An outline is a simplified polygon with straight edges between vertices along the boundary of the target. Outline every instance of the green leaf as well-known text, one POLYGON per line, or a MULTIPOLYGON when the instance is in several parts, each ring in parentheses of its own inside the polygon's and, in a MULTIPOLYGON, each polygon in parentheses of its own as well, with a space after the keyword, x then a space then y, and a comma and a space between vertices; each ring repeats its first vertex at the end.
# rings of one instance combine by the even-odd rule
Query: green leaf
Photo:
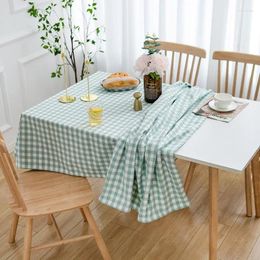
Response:
POLYGON ((54 72, 51 73, 51 78, 52 78, 56 77, 56 73, 54 72))
POLYGON ((53 51, 55 56, 59 54, 61 54, 61 50, 58 48, 56 47, 55 46, 53 51))
POLYGON ((88 7, 87 12, 90 12, 88 13, 93 14, 93 9, 89 8, 88 7))

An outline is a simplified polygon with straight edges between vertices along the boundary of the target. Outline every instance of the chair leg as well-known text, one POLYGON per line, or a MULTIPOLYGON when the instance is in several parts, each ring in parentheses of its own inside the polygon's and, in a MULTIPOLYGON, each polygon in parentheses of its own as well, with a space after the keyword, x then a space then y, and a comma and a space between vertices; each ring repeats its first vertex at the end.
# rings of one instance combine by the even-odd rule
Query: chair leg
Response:
POLYGON ((48 215, 47 223, 48 225, 52 225, 53 224, 51 215, 48 215))
POLYGON ((33 217, 32 219, 31 217, 27 219, 25 235, 24 242, 24 251, 23 260, 30 260, 31 251, 32 237, 33 217))
POLYGON ((186 193, 187 195, 188 193, 188 192, 191 182, 193 176, 195 171, 195 169, 197 165, 196 163, 191 162, 189 166, 189 167, 185 181, 184 185, 184 189, 186 193))
POLYGON ((81 213, 85 223, 86 221, 87 223, 87 219, 84 212, 83 208, 80 208, 81 213))
POLYGON ((55 215, 51 214, 49 216, 51 219, 52 223, 53 223, 57 234, 60 240, 63 240, 63 238, 58 226, 54 216, 55 215))
POLYGON ((252 161, 252 171, 254 196, 255 216, 256 218, 260 218, 260 173, 259 175, 260 169, 260 149, 257 154, 255 156, 252 161))
POLYGON ((253 213, 252 212, 252 177, 251 172, 250 165, 246 168, 245 173, 245 186, 246 204, 246 216, 251 217, 252 217, 253 213))
POLYGON ((15 213, 13 213, 13 218, 11 226, 11 228, 9 236, 9 243, 15 243, 15 239, 16 235, 17 227, 19 219, 19 215, 18 215, 15 213))
POLYGON ((111 260, 111 257, 109 253, 105 243, 94 219, 88 207, 84 207, 83 210, 83 211, 92 230, 98 247, 102 255, 103 259, 107 260, 111 260))
POLYGON ((219 177, 218 169, 209 167, 209 200, 210 198, 209 204, 210 208, 209 217, 209 259, 212 260, 217 260, 217 252, 218 232, 218 191, 219 185, 218 181, 219 177))

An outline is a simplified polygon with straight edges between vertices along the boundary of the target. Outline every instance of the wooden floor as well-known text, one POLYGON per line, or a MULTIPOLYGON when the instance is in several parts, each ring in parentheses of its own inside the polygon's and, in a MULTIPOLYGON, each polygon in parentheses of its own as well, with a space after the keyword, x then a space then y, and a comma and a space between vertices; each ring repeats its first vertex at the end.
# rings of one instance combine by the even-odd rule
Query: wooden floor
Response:
MULTIPOLYGON (((135 212, 125 214, 101 204, 98 200, 103 184, 103 179, 89 179, 95 194, 95 201, 91 204, 91 209, 101 231, 113 259, 144 259, 148 260, 157 259, 199 260, 208 259, 208 176, 206 167, 198 167, 190 192, 191 207, 171 214, 157 221, 147 224, 137 223, 135 212)), ((240 175, 221 172, 220 177, 219 210, 219 230, 218 259, 225 260, 231 260, 260 259, 260 219, 250 218, 245 217, 244 178, 242 174, 240 175)), ((11 212, 4 198, 3 179, 0 183, 0 259, 22 259, 24 224, 23 220, 19 223, 16 244, 11 246, 7 243, 11 212)), ((89 240, 47 250, 33 252, 32 259, 102 259, 94 241, 89 240)), ((83 222, 79 211, 72 211, 55 216, 64 236, 69 237, 83 233, 88 231, 88 225, 83 222)), ((42 217, 34 222, 33 244, 45 241, 57 239, 54 227, 46 225, 46 218, 42 217)), ((187 163, 179 161, 178 166, 183 176, 187 169, 187 163)))

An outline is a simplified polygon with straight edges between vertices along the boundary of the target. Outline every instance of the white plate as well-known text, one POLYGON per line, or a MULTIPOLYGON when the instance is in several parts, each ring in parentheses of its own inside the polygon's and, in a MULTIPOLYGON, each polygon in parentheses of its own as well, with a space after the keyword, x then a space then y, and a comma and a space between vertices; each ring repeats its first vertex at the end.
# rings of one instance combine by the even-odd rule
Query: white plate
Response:
POLYGON ((211 100, 208 105, 209 105, 210 108, 218 112, 229 112, 234 111, 237 107, 238 105, 234 102, 233 102, 226 108, 219 108, 215 106, 215 101, 213 100, 211 100))

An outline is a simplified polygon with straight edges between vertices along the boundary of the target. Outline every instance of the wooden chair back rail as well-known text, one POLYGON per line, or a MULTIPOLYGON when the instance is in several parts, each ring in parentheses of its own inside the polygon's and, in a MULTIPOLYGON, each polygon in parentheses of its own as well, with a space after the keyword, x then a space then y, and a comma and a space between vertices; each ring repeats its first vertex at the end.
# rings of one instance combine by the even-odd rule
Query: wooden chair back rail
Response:
POLYGON ((247 54, 243 53, 234 52, 224 51, 215 51, 213 54, 213 59, 226 61, 230 61, 244 63, 260 65, 260 59, 258 55, 247 54))
MULTIPOLYGON (((160 44, 157 49, 163 50, 166 57, 168 53, 171 53, 170 59, 169 78, 169 83, 171 84, 176 81, 183 80, 181 81, 187 82, 195 86, 197 83, 200 67, 201 62, 201 58, 205 58, 206 54, 205 50, 192 46, 187 45, 168 42, 158 41, 160 44), (177 58, 176 55, 178 52, 179 56, 177 58), (175 66, 176 68, 176 74, 175 71, 175 66)), ((166 71, 163 77, 163 82, 166 82, 167 76, 166 71)))
POLYGON ((238 96, 242 98, 244 97, 248 99, 253 98, 251 99, 257 100, 259 92, 260 84, 260 72, 258 72, 258 78, 254 76, 256 76, 256 67, 260 68, 260 56, 248 54, 239 53, 231 52, 223 52, 217 51, 213 53, 213 59, 218 60, 218 67, 217 88, 217 92, 221 92, 222 71, 222 64, 225 63, 225 79, 224 92, 228 92, 231 86, 232 95, 236 97, 237 87, 239 87, 238 92, 238 96), (231 64, 234 64, 234 69, 233 78, 232 82, 229 82, 230 68, 231 64), (238 69, 239 65, 242 65, 242 71, 240 85, 237 81, 238 75, 238 69), (256 86, 254 89, 253 87, 255 77, 256 86), (245 94, 245 87, 247 83, 247 91, 245 94), (249 80, 246 83, 247 75, 249 80), (249 65, 251 65, 251 69, 249 69, 249 65))
POLYGON ((180 53, 182 52, 185 53, 195 56, 198 56, 204 58, 206 57, 206 51, 203 49, 193 46, 182 44, 175 43, 171 42, 159 41, 157 42, 160 43, 160 46, 158 46, 158 49, 168 51, 174 51, 180 53))
POLYGON ((26 206, 19 189, 17 182, 16 175, 14 175, 13 168, 14 170, 14 166, 11 166, 10 163, 12 163, 11 159, 4 142, 1 139, 0 141, 0 166, 2 167, 4 176, 5 178, 9 189, 17 207, 21 208, 24 210, 26 210, 26 206))

